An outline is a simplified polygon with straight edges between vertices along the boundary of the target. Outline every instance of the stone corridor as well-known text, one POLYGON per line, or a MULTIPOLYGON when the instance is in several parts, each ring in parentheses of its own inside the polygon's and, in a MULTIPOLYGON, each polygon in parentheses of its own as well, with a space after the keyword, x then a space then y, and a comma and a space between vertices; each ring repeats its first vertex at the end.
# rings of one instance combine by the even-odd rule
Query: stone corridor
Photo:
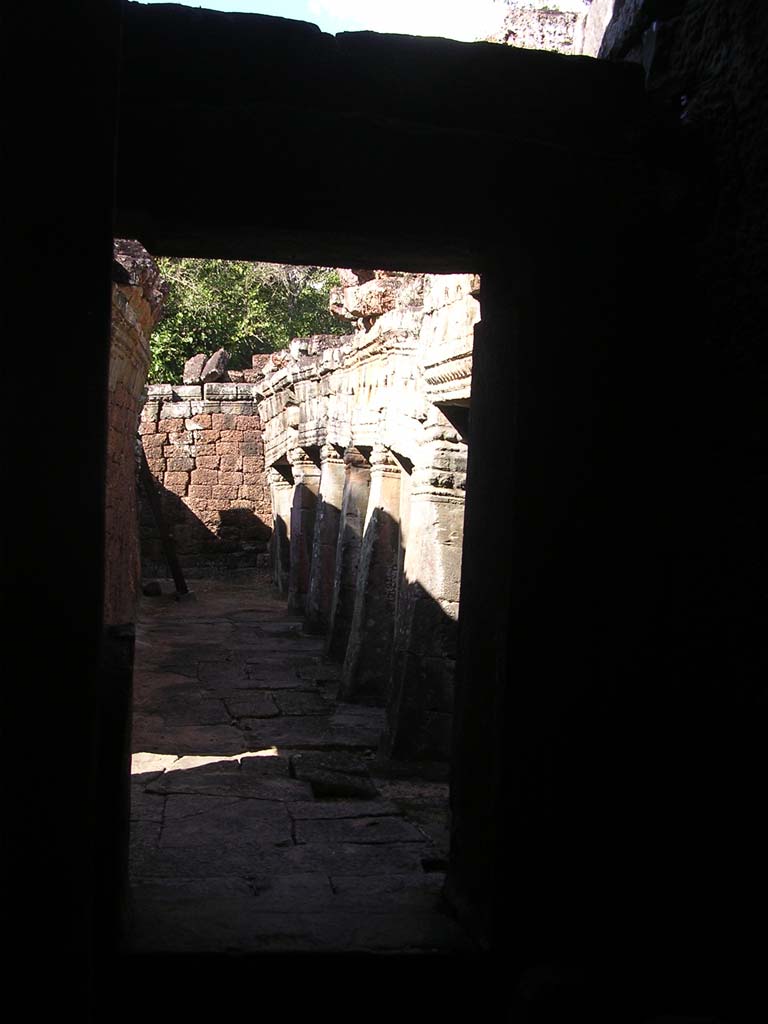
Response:
POLYGON ((472 952, 471 942, 444 908, 440 895, 447 858, 448 785, 445 764, 383 765, 375 754, 384 722, 384 709, 336 701, 340 670, 322 657, 323 639, 303 633, 301 618, 289 613, 269 580, 251 572, 222 579, 194 580, 194 597, 178 602, 172 594, 142 598, 136 639, 131 817, 131 927, 128 944, 132 953, 377 952, 472 952))

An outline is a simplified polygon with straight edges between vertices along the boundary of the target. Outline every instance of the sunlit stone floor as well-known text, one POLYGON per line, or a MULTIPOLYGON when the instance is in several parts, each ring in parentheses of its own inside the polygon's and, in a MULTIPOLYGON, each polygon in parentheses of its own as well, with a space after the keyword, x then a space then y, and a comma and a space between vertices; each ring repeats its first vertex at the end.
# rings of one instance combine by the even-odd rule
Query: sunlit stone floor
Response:
POLYGON ((471 952, 471 943, 441 901, 447 850, 447 783, 434 769, 406 778, 402 766, 385 768, 374 757, 383 723, 383 710, 335 702, 339 667, 322 659, 323 639, 304 635, 299 618, 289 615, 268 580, 251 574, 228 580, 194 580, 192 600, 177 601, 171 594, 143 599, 137 630, 134 703, 131 833, 131 927, 128 944, 133 953, 376 952, 471 952))

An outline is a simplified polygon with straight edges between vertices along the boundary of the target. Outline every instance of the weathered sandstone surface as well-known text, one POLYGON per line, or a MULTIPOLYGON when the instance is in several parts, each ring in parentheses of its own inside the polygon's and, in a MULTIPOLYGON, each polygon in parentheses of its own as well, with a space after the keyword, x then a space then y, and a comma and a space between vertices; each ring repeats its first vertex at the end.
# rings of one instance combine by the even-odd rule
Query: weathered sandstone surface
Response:
POLYGON ((448 756, 460 577, 474 324, 479 320, 478 277, 469 274, 443 275, 345 271, 330 307, 354 329, 348 337, 320 336, 294 340, 288 352, 275 354, 265 363, 259 405, 272 501, 274 578, 294 611, 304 613, 308 630, 327 634, 327 651, 343 662, 341 691, 347 700, 386 704, 388 723, 381 750, 388 757, 442 758, 448 756))
POLYGON ((140 575, 137 523, 135 439, 150 356, 149 337, 160 313, 166 290, 154 260, 138 242, 120 239, 114 245, 112 300, 112 320, 109 373, 107 464, 106 481, 105 598, 104 621, 108 626, 133 622, 140 575))
MULTIPOLYGON (((232 380, 182 385, 158 384, 148 386, 139 429, 148 465, 159 486, 163 515, 171 531, 184 570, 237 568, 256 564, 259 555, 266 551, 271 514, 265 480, 261 426, 257 408, 258 385, 252 382, 232 380)), ((142 503, 141 547, 144 575, 166 574, 159 531, 149 511, 142 503)), ((217 352, 212 360, 224 362, 217 352)))

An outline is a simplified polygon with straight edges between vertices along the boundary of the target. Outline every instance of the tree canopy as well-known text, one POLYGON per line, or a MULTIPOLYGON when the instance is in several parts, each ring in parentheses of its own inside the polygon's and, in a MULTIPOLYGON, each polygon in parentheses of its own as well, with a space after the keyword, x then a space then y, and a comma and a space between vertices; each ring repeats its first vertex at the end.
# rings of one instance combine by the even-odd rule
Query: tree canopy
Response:
POLYGON ((331 314, 328 308, 330 288, 339 283, 336 271, 328 268, 210 259, 163 257, 156 260, 169 289, 162 316, 150 339, 151 355, 149 382, 180 383, 185 361, 198 352, 209 354, 222 347, 230 354, 230 367, 235 369, 250 368, 252 354, 268 352, 286 347, 293 337, 315 334, 345 334, 350 328, 331 314))

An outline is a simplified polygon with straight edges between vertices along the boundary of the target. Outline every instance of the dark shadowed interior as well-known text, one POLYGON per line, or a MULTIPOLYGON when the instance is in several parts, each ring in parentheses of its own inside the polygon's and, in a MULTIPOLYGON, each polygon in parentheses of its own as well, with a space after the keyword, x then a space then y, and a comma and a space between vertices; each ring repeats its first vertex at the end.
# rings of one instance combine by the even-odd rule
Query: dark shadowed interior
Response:
POLYGON ((9 637, 15 663, 6 680, 16 803, 8 824, 21 856, 12 874, 14 974, 31 1020, 65 1012, 95 1021, 294 1012, 390 1018, 414 1006, 447 1019, 499 1004, 510 1020, 653 1020, 668 1015, 716 1020, 760 1019, 764 1010, 765 828, 764 522, 756 485, 764 475, 764 346, 766 310, 766 93, 761 81, 766 20, 762 4, 721 0, 618 3, 599 60, 482 44, 359 33, 331 37, 304 23, 176 7, 87 0, 67 8, 26 6, 13 13, 13 46, 23 57, 10 101, 19 174, 5 194, 20 229, 13 241, 10 340, 34 347, 60 400, 43 408, 19 374, 9 509, 9 637), (106 408, 113 237, 138 239, 153 253, 481 275, 482 320, 475 337, 451 787, 453 817, 447 891, 455 912, 485 950, 475 958, 168 958, 126 963, 119 954, 126 875, 130 639, 103 632, 106 408), (359 982, 367 1003, 351 999, 359 982))

